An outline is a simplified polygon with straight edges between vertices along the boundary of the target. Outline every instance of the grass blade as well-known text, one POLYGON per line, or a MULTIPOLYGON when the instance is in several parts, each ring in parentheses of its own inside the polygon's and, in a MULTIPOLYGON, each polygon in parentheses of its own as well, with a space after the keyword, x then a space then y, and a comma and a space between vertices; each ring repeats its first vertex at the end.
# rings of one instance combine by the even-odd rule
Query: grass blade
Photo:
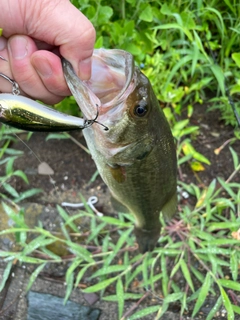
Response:
POLYGON ((211 276, 209 272, 208 272, 206 276, 205 280, 201 288, 198 296, 197 301, 194 307, 193 313, 192 314, 192 318, 196 317, 195 316, 198 312, 206 299, 207 294, 208 294, 211 283, 211 276))
POLYGON ((121 278, 119 278, 117 282, 116 291, 116 292, 118 299, 118 309, 119 319, 121 319, 123 313, 124 307, 124 291, 123 284, 121 278))
POLYGON ((13 263, 13 260, 8 262, 3 274, 2 281, 0 285, 0 292, 2 291, 5 285, 5 284, 9 277, 13 263))

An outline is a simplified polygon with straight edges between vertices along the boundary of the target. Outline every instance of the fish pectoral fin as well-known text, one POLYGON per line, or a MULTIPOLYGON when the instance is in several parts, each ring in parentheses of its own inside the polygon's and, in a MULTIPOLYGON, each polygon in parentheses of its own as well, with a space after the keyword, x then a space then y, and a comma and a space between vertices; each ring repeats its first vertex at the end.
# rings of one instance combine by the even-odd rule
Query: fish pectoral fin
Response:
POLYGON ((114 179, 115 180, 119 183, 123 183, 126 179, 126 171, 124 166, 116 165, 113 166, 109 165, 108 166, 109 170, 111 174, 114 179))
POLYGON ((143 142, 142 146, 138 145, 137 146, 136 150, 134 150, 137 155, 136 158, 136 160, 140 160, 140 161, 144 159, 150 154, 153 149, 154 145, 153 144, 148 142, 148 145, 146 142, 145 144, 143 139, 143 142))
POLYGON ((176 212, 177 210, 177 192, 175 192, 173 196, 170 199, 164 206, 162 209, 162 212, 164 219, 169 220, 171 219, 176 212))

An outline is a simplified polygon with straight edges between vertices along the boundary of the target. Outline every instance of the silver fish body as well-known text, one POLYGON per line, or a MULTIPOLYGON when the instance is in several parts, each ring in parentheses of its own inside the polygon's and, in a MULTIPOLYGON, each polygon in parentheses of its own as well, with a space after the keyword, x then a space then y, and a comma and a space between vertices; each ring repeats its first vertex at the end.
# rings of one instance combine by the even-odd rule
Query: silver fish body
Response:
POLYGON ((67 84, 86 118, 93 118, 98 111, 98 121, 106 126, 108 130, 98 125, 94 124, 83 131, 88 146, 101 176, 115 199, 126 207, 135 216, 135 233, 139 248, 142 253, 153 250, 159 237, 161 226, 159 216, 161 210, 165 218, 171 218, 175 212, 177 199, 176 194, 176 155, 173 137, 168 123, 160 107, 149 81, 134 64, 132 56, 127 52, 120 50, 108 50, 100 49, 94 51, 92 62, 92 78, 88 81, 81 81, 74 72, 69 62, 63 59, 63 68, 67 84))

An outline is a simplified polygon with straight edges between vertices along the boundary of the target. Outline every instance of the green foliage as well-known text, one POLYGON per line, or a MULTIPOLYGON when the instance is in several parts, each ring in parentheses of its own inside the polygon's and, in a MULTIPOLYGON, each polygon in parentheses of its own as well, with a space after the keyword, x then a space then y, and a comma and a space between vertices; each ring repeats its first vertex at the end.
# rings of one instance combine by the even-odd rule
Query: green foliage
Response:
POLYGON ((0 138, 1 142, 0 155, 0 164, 2 175, 0 178, 0 196, 3 200, 5 198, 10 199, 16 203, 35 195, 42 191, 38 189, 31 189, 20 193, 13 187, 11 183, 12 179, 16 178, 16 177, 28 184, 28 179, 26 175, 23 171, 14 169, 14 163, 17 159, 17 158, 23 154, 23 152, 15 149, 9 148, 10 143, 16 141, 16 137, 14 138, 10 133, 15 130, 8 130, 3 124, 0 128, 0 138), (2 173, 5 171, 5 174, 2 173))
MULTIPOLYGON (((217 94, 217 99, 226 99, 225 83, 227 84, 238 108, 239 108, 240 78, 239 66, 240 60, 238 44, 240 40, 240 11, 238 3, 229 1, 219 2, 213 0, 209 2, 205 1, 162 1, 124 0, 120 2, 116 0, 110 2, 105 0, 86 0, 82 1, 72 0, 73 4, 81 10, 92 22, 96 29, 97 35, 96 47, 119 48, 131 52, 134 56, 137 63, 141 66, 143 71, 149 78, 160 101, 164 103, 177 104, 179 113, 187 103, 202 102, 205 98, 206 90, 217 94)), ((235 126, 236 121, 231 109, 225 105, 220 108, 224 121, 235 126), (223 112, 228 109, 227 115, 223 112)))
MULTIPOLYGON (((181 315, 187 310, 191 310, 192 318, 196 317, 205 303, 207 296, 211 296, 215 301, 212 309, 206 317, 211 320, 222 304, 233 319, 235 314, 239 314, 239 307, 234 305, 228 294, 237 295, 240 290, 240 286, 238 282, 238 271, 240 258, 239 241, 239 231, 240 219, 236 213, 240 204, 240 184, 232 181, 233 177, 240 171, 239 159, 235 151, 231 148, 234 165, 234 171, 226 181, 220 178, 213 180, 207 188, 201 188, 195 185, 179 182, 183 190, 196 197, 195 207, 190 210, 188 206, 180 206, 180 221, 174 221, 168 225, 162 220, 163 228, 158 247, 151 253, 133 255, 132 252, 136 250, 133 243, 132 235, 132 223, 124 221, 122 213, 117 217, 97 216, 87 205, 85 200, 86 211, 79 211, 76 215, 71 215, 59 206, 58 212, 62 218, 62 234, 53 234, 40 227, 29 228, 24 221, 24 215, 17 215, 9 206, 4 205, 5 211, 15 224, 13 228, 0 232, 0 237, 10 233, 15 234, 22 249, 17 252, 0 251, 0 257, 8 261, 0 287, 2 289, 10 271, 12 260, 39 265, 30 278, 27 288, 29 289, 37 276, 48 263, 61 263, 66 259, 52 253, 47 249, 48 245, 60 241, 72 255, 67 257, 69 265, 65 276, 66 286, 65 302, 68 299, 73 289, 79 287, 82 281, 87 285, 83 292, 89 293, 101 291, 104 300, 118 302, 118 319, 140 319, 150 313, 157 319, 164 318, 164 313, 175 304, 181 305, 181 315), (137 300, 136 307, 148 296, 156 297, 158 302, 139 309, 133 308, 130 314, 125 308, 126 301, 130 299, 137 300), (85 245, 76 243, 76 238, 85 236, 80 233, 76 223, 80 217, 89 218, 89 232, 85 240, 85 245), (29 233, 37 235, 31 240, 27 239, 29 233), (227 211, 231 217, 231 223, 225 216, 227 211), (173 267, 169 268, 170 261, 174 262, 173 267), (111 295, 107 292, 111 287, 111 295), (110 238, 118 240, 113 242, 110 238)), ((124 217, 131 218, 126 213, 124 217)))

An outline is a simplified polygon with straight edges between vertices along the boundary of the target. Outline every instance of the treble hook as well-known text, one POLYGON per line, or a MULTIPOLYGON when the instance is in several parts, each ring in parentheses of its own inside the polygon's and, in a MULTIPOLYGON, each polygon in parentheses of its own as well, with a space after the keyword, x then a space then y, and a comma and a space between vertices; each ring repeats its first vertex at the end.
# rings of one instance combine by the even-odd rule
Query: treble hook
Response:
MULTIPOLYGON (((6 74, 0 73, 0 76, 4 78, 5 80, 9 81, 12 85, 12 94, 15 95, 19 95, 20 93, 20 91, 18 83, 14 80, 5 75, 6 74)), ((4 57, 0 56, 0 60, 1 59, 7 62, 7 61, 4 57)))
POLYGON ((96 104, 97 112, 95 118, 93 119, 88 120, 87 118, 85 121, 86 125, 85 128, 89 127, 94 123, 96 123, 104 127, 104 130, 107 131, 110 129, 105 125, 97 121, 97 119, 99 115, 99 111, 98 107, 99 108, 98 104, 96 104))

